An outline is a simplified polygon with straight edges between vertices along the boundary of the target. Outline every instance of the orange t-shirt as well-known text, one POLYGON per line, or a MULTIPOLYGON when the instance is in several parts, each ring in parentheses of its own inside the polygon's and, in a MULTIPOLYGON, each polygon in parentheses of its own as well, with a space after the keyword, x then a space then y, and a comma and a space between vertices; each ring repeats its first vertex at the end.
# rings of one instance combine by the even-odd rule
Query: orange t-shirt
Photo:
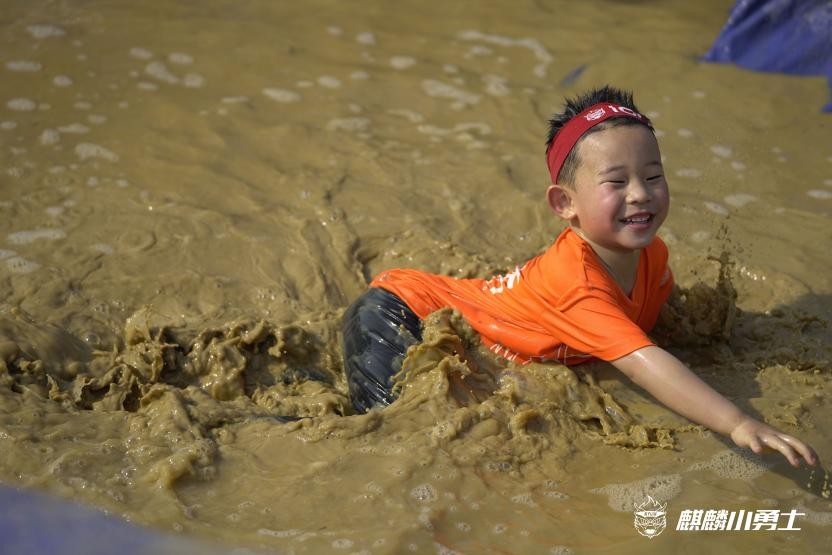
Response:
POLYGON ((397 294, 422 320, 438 309, 448 306, 455 308, 480 335, 484 344, 494 352, 508 359, 524 362, 549 360, 571 365, 598 358, 609 362, 653 343, 646 334, 655 324, 661 307, 668 297, 673 285, 672 274, 667 264, 668 248, 658 237, 641 252, 634 286, 629 298, 609 274, 590 246, 571 229, 566 228, 547 251, 508 273, 488 279, 460 279, 408 269, 394 269, 382 272, 369 284, 397 294))

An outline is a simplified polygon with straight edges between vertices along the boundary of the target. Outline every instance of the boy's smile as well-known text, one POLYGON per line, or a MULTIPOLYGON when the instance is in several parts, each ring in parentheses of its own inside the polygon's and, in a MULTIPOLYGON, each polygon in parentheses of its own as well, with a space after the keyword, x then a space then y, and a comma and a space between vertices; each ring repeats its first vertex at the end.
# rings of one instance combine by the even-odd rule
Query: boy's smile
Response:
POLYGON ((653 133, 643 125, 620 125, 589 134, 577 145, 580 163, 575 173, 575 188, 562 185, 552 186, 559 191, 549 194, 550 204, 561 217, 569 220, 572 226, 593 248, 599 256, 635 253, 650 244, 669 211, 669 196, 658 145, 653 133))

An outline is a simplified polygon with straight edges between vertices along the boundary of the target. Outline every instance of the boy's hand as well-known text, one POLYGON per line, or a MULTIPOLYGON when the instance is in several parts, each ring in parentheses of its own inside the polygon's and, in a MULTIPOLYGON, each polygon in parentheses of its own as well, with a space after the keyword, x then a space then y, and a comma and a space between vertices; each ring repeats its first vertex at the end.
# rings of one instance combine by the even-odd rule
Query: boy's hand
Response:
POLYGON ((809 465, 815 466, 818 462, 818 456, 812 448, 798 439, 752 418, 746 416, 729 434, 735 444, 741 447, 750 447, 754 453, 760 454, 767 448, 778 451, 784 455, 793 467, 799 467, 801 455, 809 465))

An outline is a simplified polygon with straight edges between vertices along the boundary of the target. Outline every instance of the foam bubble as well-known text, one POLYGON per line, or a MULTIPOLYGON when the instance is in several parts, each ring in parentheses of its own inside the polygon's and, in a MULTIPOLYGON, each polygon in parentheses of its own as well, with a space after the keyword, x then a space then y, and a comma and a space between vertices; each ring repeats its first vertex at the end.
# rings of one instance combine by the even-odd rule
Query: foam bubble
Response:
POLYGON ((715 154, 723 158, 729 158, 732 154, 732 150, 730 147, 722 145, 713 145, 710 150, 715 154))
POLYGON ((823 200, 832 199, 832 192, 825 190, 816 189, 812 189, 807 191, 807 195, 813 198, 823 200))
POLYGON ((301 99, 301 95, 296 92, 284 89, 274 88, 264 88, 262 93, 273 100, 283 103, 297 102, 301 99))
POLYGON ((314 82, 307 80, 301 80, 296 82, 296 86, 300 88, 309 88, 314 86, 314 82))
POLYGON ((7 101, 6 106, 8 109, 16 111, 32 111, 36 109, 37 105, 33 100, 26 98, 15 98, 7 101))
POLYGON ((140 81, 137 85, 139 89, 147 91, 156 91, 160 88, 156 83, 144 81, 140 81))
POLYGON ((78 101, 73 104, 73 107, 78 110, 86 111, 91 109, 92 108, 92 104, 90 102, 86 101, 78 101))
POLYGON ((0 129, 7 130, 12 130, 16 128, 18 124, 14 121, 2 121, 4 122, 0 122, 0 129))
POLYGON ((487 56, 493 54, 493 49, 482 45, 476 45, 471 47, 464 57, 469 58, 476 56, 487 56))
POLYGON ((498 75, 486 75, 481 79, 486 83, 485 92, 493 96, 507 96, 510 94, 510 90, 506 84, 506 78, 498 75))
POLYGON ((192 64, 194 60, 192 56, 186 53, 178 52, 173 52, 168 55, 168 60, 172 63, 180 65, 188 65, 192 64))
POLYGON ((832 187, 832 179, 825 179, 823 182, 824 185, 830 187, 832 187))
POLYGON ((675 172, 678 177, 689 178, 697 178, 703 174, 700 170, 692 168, 682 168, 675 172))
POLYGON ((24 244, 28 244, 41 239, 50 240, 57 240, 65 238, 66 234, 62 229, 54 228, 40 228, 33 230, 27 230, 15 232, 7 235, 7 242, 18 245, 24 244))
POLYGON ((353 117, 351 118, 336 118, 328 122, 325 129, 332 131, 338 130, 345 131, 364 131, 370 126, 370 120, 365 117, 353 117))
POLYGON ((678 495, 681 491, 682 478, 680 474, 671 474, 669 475, 660 475, 633 482, 621 484, 612 484, 591 490, 592 493, 608 495, 608 505, 614 510, 621 512, 632 512, 635 506, 643 502, 648 495, 658 500, 667 501, 678 495))
POLYGON ((40 143, 45 146, 56 144, 60 141, 60 134, 57 130, 51 129, 44 129, 39 138, 40 143))
POLYGON ((686 128, 681 128, 677 130, 677 134, 682 137, 685 138, 689 138, 693 136, 694 134, 692 131, 686 128))
POLYGON ((459 39, 472 41, 477 40, 501 46, 517 46, 529 49, 540 63, 534 67, 533 72, 537 77, 545 77, 548 65, 553 61, 553 57, 537 39, 531 38, 513 39, 505 36, 485 34, 476 30, 465 30, 457 34, 459 39))
POLYGON ((115 162, 119 160, 119 156, 113 152, 99 145, 91 143, 79 143, 75 148, 75 154, 82 160, 93 158, 103 159, 108 161, 115 162))
POLYGON ((52 82, 55 86, 62 87, 67 87, 73 85, 73 80, 69 76, 63 75, 58 75, 53 78, 52 82))
POLYGON ((371 32, 361 32, 356 37, 356 41, 361 44, 370 45, 376 45, 376 40, 374 34, 371 32))
POLYGON ((4 249, 0 249, 0 260, 4 260, 8 258, 10 258, 17 255, 16 251, 8 250, 4 249))
POLYGON ((436 489, 430 483, 423 483, 413 488, 410 493, 411 496, 418 501, 428 503, 436 501, 438 497, 436 489))
POLYGON ((61 206, 50 206, 45 209, 45 211, 48 215, 53 217, 57 217, 61 215, 65 212, 65 207, 61 206))
POLYGON ((406 109, 390 109, 386 111, 392 115, 396 115, 404 117, 412 123, 420 123, 424 120, 424 116, 421 114, 412 110, 406 109))
POLYGON ((369 74, 365 71, 357 70, 359 71, 355 71, 350 74, 350 78, 354 80, 365 80, 369 78, 369 74))
POLYGON ((341 81, 334 77, 325 75, 318 78, 317 81, 321 86, 328 88, 337 88, 341 87, 341 81))
POLYGON ((414 58, 405 56, 395 56, 390 59, 390 65, 395 69, 403 70, 415 65, 416 61, 414 58))
POLYGON ((744 171, 746 168, 746 164, 740 161, 735 160, 731 162, 731 166, 734 170, 739 171, 744 171))
POLYGON ((59 127, 58 130, 60 133, 83 134, 89 132, 89 127, 79 123, 73 123, 68 125, 59 127))
POLYGON ((155 61, 148 64, 144 69, 145 73, 161 81, 171 84, 176 84, 179 82, 179 78, 170 71, 164 63, 157 61, 155 61))
POLYGON ((724 197, 724 201, 728 204, 735 207, 740 208, 759 199, 756 196, 744 193, 738 193, 736 194, 728 195, 724 197))
POLYGON ((11 71, 24 72, 37 72, 41 70, 42 66, 39 62, 20 60, 10 61, 6 63, 6 68, 11 71))
POLYGON ((569 495, 554 490, 544 491, 543 494, 545 496, 553 499, 564 500, 569 499, 569 495))
POLYGON ((710 238, 710 232, 704 230, 700 230, 695 232, 690 235, 691 241, 698 243, 702 243, 710 238))
POLYGON ((573 550, 567 546, 559 545, 553 547, 549 550, 550 555, 573 555, 573 550))
POLYGON ((145 48, 139 47, 134 47, 129 50, 129 54, 133 57, 142 60, 148 60, 153 57, 153 53, 145 48))
POLYGON ((184 76, 183 81, 184 86, 190 88, 202 88, 205 84, 205 79, 202 75, 194 73, 189 73, 184 76))
POLYGON ((263 528, 260 529, 258 529, 258 534, 272 537, 283 538, 290 538, 299 535, 302 531, 297 529, 278 530, 274 530, 263 528))
POLYGON ((702 99, 706 97, 706 93, 700 90, 696 90, 691 92, 691 96, 698 99, 702 99))
POLYGON ((352 540, 345 538, 335 539, 331 544, 333 548, 340 549, 348 549, 353 547, 354 543, 352 540))
POLYGON ((710 470, 717 474, 719 477, 729 479, 739 479, 750 481, 763 474, 770 468, 771 464, 766 463, 758 456, 752 453, 747 453, 741 454, 731 449, 727 449, 714 454, 709 461, 695 463, 690 466, 689 470, 710 470))
POLYGON ((29 273, 40 268, 40 264, 18 256, 14 256, 6 260, 6 265, 9 271, 20 274, 29 273))
POLYGON ((531 494, 527 493, 519 494, 511 497, 511 501, 516 504, 525 505, 531 507, 537 507, 538 505, 532 498, 531 494))
POLYGON ((26 30, 30 33, 30 35, 37 39, 42 39, 52 37, 58 37, 63 36, 66 34, 65 30, 57 26, 49 24, 40 24, 38 25, 33 25, 27 26, 26 30))
POLYGON ((330 34, 337 36, 339 36, 343 34, 343 29, 337 26, 327 26, 326 31, 330 34))
POLYGON ((470 93, 446 83, 436 80, 428 79, 421 82, 422 90, 429 96, 441 98, 448 98, 456 101, 452 106, 454 109, 461 109, 468 105, 476 104, 480 99, 480 95, 470 93))
POLYGON ((91 114, 87 116, 87 120, 91 123, 97 125, 103 124, 107 121, 107 117, 103 115, 95 114, 91 114))
POLYGON ((724 216, 728 215, 729 213, 728 209, 722 205, 718 203, 709 201, 705 201, 703 203, 708 210, 716 214, 724 216))

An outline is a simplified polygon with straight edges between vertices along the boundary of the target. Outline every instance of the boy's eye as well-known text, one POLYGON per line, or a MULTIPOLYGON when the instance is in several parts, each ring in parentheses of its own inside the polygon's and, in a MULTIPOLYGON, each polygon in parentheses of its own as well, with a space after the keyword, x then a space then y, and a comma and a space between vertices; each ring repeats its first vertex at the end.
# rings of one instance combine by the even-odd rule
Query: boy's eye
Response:
POLYGON ((654 181, 662 178, 664 176, 661 174, 657 174, 659 175, 652 176, 647 178, 648 181, 654 181))

